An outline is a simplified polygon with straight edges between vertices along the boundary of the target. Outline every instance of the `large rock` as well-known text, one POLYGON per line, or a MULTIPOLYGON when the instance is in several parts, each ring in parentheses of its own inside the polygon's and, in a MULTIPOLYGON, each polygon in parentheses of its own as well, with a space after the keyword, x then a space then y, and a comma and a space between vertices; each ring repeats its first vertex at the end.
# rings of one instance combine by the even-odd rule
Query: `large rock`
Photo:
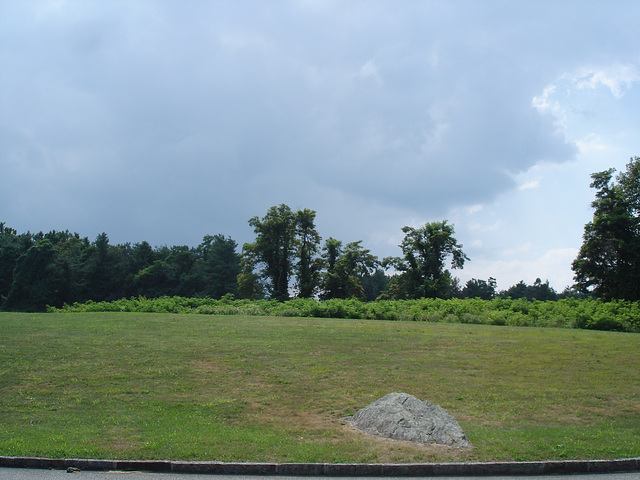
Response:
POLYGON ((431 444, 438 444, 462 448, 473 448, 455 418, 442 408, 427 401, 421 401, 411 395, 404 393, 390 393, 358 411, 350 420, 354 427, 367 433, 393 439, 431 444))

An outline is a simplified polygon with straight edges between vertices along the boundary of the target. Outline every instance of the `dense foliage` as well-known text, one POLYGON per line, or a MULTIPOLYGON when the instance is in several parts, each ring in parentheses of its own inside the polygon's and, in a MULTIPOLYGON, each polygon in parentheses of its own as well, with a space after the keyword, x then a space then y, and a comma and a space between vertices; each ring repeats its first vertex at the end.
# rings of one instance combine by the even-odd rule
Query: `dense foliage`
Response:
POLYGON ((206 236, 197 248, 181 246, 153 248, 147 243, 111 245, 105 233, 99 235, 94 242, 67 231, 32 234, 20 234, 0 223, 0 298, 3 310, 40 311, 49 306, 61 306, 65 303, 91 301, 108 301, 120 298, 141 295, 157 297, 174 295, 219 298, 226 294, 235 294, 237 290, 237 276, 240 271, 240 257, 236 252, 237 244, 231 239, 220 235, 206 236))
POLYGON ((298 298, 282 302, 274 300, 235 300, 231 294, 219 299, 165 297, 153 299, 142 297, 105 302, 89 302, 82 304, 65 305, 61 310, 67 312, 141 312, 195 314, 335 318, 407 321, 442 322, 537 327, 575 328, 635 332, 640 332, 640 302, 617 301, 605 302, 595 299, 581 299, 567 298, 556 301, 531 301, 524 299, 509 299, 495 298, 491 300, 471 299, 426 299, 365 302, 355 299, 333 299, 322 301, 298 298))

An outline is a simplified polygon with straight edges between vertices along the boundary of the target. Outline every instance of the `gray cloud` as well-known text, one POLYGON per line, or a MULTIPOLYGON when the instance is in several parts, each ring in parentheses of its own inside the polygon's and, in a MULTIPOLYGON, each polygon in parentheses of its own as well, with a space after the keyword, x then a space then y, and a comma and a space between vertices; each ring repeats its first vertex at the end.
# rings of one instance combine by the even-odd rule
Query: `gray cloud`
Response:
POLYGON ((629 38, 629 9, 639 9, 632 1, 616 12, 609 2, 597 2, 585 9, 583 3, 443 2, 168 2, 15 2, 1 5, 1 64, 0 163, 4 176, 0 219, 21 229, 68 228, 90 236, 104 230, 118 241, 148 240, 154 244, 196 244, 205 233, 228 233, 241 242, 251 235, 246 220, 279 203, 316 209, 328 229, 323 235, 345 234, 347 242, 391 228, 399 230, 406 219, 445 215, 452 207, 485 202, 514 187, 513 175, 542 162, 564 162, 574 159, 577 151, 549 115, 541 115, 530 102, 546 85, 585 60, 615 53, 622 59, 621 43, 629 38))

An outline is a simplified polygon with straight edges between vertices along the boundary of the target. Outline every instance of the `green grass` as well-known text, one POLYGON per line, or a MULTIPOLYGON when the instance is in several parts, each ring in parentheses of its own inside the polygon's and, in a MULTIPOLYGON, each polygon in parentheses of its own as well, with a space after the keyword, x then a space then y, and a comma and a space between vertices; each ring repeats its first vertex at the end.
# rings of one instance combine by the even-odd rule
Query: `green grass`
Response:
POLYGON ((71 313, 37 314, 1 313, 0 322, 0 455, 24 456, 300 462, 386 462, 523 460, 639 457, 640 453, 640 335, 625 333, 457 324, 362 320, 116 313, 71 313), (471 452, 381 439, 352 430, 341 419, 393 390, 406 392, 440 405, 456 417, 475 447, 471 452))

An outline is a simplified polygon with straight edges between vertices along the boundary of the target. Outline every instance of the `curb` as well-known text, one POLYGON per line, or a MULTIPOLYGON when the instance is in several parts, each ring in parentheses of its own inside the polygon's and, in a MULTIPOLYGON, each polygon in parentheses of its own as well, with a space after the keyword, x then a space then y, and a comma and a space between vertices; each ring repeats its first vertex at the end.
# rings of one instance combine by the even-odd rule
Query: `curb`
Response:
POLYGON ((144 471, 162 473, 186 473, 231 475, 314 476, 339 476, 343 477, 360 476, 376 477, 393 476, 403 477, 450 476, 488 476, 572 474, 632 472, 640 470, 640 457, 623 459, 513 462, 432 463, 394 464, 342 464, 320 463, 233 463, 209 461, 196 462, 159 460, 109 460, 87 459, 61 459, 34 457, 12 457, 0 456, 0 467, 11 468, 54 469, 63 469, 76 468, 82 470, 113 471, 144 471))

